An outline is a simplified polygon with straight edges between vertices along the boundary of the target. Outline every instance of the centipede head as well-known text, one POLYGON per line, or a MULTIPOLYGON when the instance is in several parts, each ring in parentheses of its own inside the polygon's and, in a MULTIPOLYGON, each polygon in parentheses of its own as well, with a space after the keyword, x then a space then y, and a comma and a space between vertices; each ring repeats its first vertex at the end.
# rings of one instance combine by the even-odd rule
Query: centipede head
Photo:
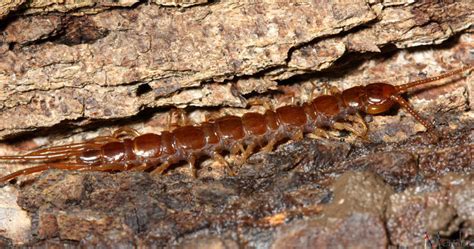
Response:
POLYGON ((365 88, 366 96, 364 104, 365 108, 364 112, 368 114, 376 114, 383 113, 387 111, 392 108, 395 103, 392 99, 398 92, 394 86, 386 83, 374 83, 366 86, 365 88))
POLYGON ((401 99, 400 94, 407 92, 415 87, 422 85, 426 85, 439 80, 467 71, 472 70, 474 66, 468 66, 436 76, 411 82, 397 86, 386 83, 374 83, 363 86, 357 86, 343 91, 342 96, 345 106, 351 107, 368 114, 379 114, 388 111, 391 107, 397 103, 406 109, 408 108, 407 103, 401 99))
POLYGON ((398 93, 397 89, 393 86, 389 84, 385 83, 373 83, 366 86, 359 86, 348 89, 342 92, 342 96, 345 106, 351 107, 368 114, 377 114, 385 112, 389 110, 395 103, 391 97, 398 93))
POLYGON ((387 111, 397 104, 411 115, 424 126, 432 137, 433 141, 437 141, 438 136, 434 125, 421 117, 401 95, 402 94, 407 92, 418 86, 426 85, 436 81, 474 69, 474 66, 468 66, 436 76, 424 79, 414 81, 400 85, 393 85, 386 83, 374 83, 364 86, 357 86, 343 91, 341 95, 342 96, 343 104, 360 112, 363 112, 369 114, 379 114, 387 111))

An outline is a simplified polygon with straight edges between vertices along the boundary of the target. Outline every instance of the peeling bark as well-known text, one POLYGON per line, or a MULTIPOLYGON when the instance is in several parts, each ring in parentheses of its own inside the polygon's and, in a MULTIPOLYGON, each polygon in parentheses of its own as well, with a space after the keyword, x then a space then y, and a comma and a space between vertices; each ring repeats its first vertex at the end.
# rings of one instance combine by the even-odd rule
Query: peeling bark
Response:
MULTIPOLYGON (((320 6, 315 3, 309 2, 291 5, 266 3, 237 3, 227 1, 219 4, 196 6, 180 12, 173 9, 161 8, 154 4, 146 5, 142 4, 130 9, 114 9, 96 14, 77 17, 66 15, 29 16, 14 20, 7 25, 1 38, 0 83, 2 87, 0 113, 0 136, 6 136, 43 127, 50 127, 64 121, 121 118, 133 116, 143 108, 173 105, 218 106, 223 102, 227 106, 244 107, 246 103, 235 95, 267 90, 257 82, 253 84, 236 84, 244 87, 235 93, 222 89, 228 94, 216 95, 206 94, 202 87, 212 82, 237 81, 243 76, 252 79, 256 74, 266 82, 285 80, 294 75, 328 69, 345 54, 351 53, 378 52, 386 46, 407 47, 439 43, 469 27, 473 23, 472 4, 460 2, 451 4, 414 4, 385 7, 381 4, 369 4, 365 2, 341 3, 320 6), (147 94, 137 96, 136 91, 141 84, 147 84, 152 90, 147 94), (16 117, 18 113, 28 114, 28 119, 16 117), (35 31, 24 33, 24 29, 35 31)), ((215 84, 214 88, 226 88, 225 84, 215 84)))

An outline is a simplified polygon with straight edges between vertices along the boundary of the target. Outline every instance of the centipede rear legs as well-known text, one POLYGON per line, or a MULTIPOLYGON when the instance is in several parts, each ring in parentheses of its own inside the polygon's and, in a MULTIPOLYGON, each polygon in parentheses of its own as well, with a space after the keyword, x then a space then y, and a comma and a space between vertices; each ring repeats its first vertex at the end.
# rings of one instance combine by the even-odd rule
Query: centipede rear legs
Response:
POLYGON ((23 170, 17 171, 8 175, 4 176, 0 178, 0 183, 4 183, 7 181, 15 178, 22 175, 26 175, 30 174, 44 171, 50 169, 72 170, 81 170, 89 166, 87 165, 82 164, 60 163, 47 163, 49 164, 45 164, 33 167, 28 168, 23 170))
MULTIPOLYGON (((118 137, 112 136, 100 136, 86 142, 77 143, 59 146, 37 150, 26 154, 22 156, 14 156, 15 160, 22 159, 26 161, 31 160, 46 160, 44 159, 53 160, 61 160, 71 156, 76 156, 83 151, 90 149, 95 149, 99 148, 104 144, 110 142, 119 141, 118 137)), ((8 156, 2 158, 8 160, 8 156)))
POLYGON ((126 164, 120 163, 108 163, 110 164, 105 164, 98 166, 89 166, 78 170, 87 171, 124 171, 129 170, 130 166, 126 164))

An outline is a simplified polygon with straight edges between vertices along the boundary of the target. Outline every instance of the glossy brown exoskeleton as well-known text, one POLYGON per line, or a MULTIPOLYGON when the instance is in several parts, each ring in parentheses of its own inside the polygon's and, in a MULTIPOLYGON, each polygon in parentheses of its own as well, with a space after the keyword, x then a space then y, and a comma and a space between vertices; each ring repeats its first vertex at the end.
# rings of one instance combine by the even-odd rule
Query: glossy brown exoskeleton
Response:
POLYGON ((297 140, 302 139, 304 134, 310 133, 319 136, 326 136, 326 129, 347 130, 360 137, 366 137, 368 130, 364 120, 360 114, 379 114, 388 111, 397 103, 419 122, 425 126, 430 135, 437 137, 434 126, 421 117, 400 95, 416 86, 425 84, 470 70, 474 67, 470 66, 437 76, 397 86, 386 83, 377 83, 354 87, 327 95, 318 96, 311 101, 300 105, 291 105, 280 107, 275 110, 268 110, 264 113, 247 113, 241 117, 227 116, 193 126, 184 126, 157 134, 140 134, 134 130, 125 128, 117 131, 111 136, 100 137, 81 143, 52 147, 32 152, 25 155, 0 156, 1 161, 21 161, 29 163, 37 162, 41 164, 1 177, 0 182, 5 182, 20 176, 42 171, 53 168, 58 169, 96 171, 148 171, 161 174, 171 165, 181 161, 187 161, 194 171, 196 160, 202 156, 208 156, 227 165, 220 152, 229 151, 231 155, 240 154, 242 163, 259 147, 264 151, 271 151, 277 142, 287 139, 297 140))

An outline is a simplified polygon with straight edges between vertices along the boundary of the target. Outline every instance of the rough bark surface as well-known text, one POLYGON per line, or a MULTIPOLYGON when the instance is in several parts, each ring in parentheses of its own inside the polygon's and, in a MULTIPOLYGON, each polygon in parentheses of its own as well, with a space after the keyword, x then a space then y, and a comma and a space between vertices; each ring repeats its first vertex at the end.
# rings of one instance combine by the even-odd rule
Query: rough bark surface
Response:
MULTIPOLYGON (((132 1, 11 1, 0 2, 0 139, 7 139, 0 146, 0 155, 20 153, 43 146, 83 141, 124 126, 132 127, 141 132, 158 132, 169 129, 170 106, 184 108, 191 122, 200 122, 209 117, 263 110, 262 106, 247 106, 254 100, 263 100, 278 106, 290 103, 292 97, 303 102, 321 93, 323 82, 340 89, 382 81, 396 85, 474 64, 474 6, 471 2, 353 1, 276 3, 272 1, 132 1)), ((472 243, 474 234, 473 157, 474 150, 473 75, 468 73, 406 96, 416 109, 436 125, 443 137, 437 144, 425 144, 422 126, 401 109, 369 119, 369 141, 362 141, 344 133, 334 139, 290 141, 271 153, 256 153, 240 168, 237 177, 227 176, 220 164, 208 160, 201 163, 195 180, 188 168, 177 165, 160 178, 144 173, 95 173, 52 171, 20 179, 21 184, 0 187, 0 245, 132 247, 225 248, 331 248, 338 247, 378 248, 390 246, 421 246, 438 233, 449 243, 472 243)), ((26 167, 21 164, 1 164, 0 175, 26 167)))
MULTIPOLYGON (((439 43, 469 27, 473 21, 473 6, 468 1, 449 4, 417 4, 389 6, 384 8, 382 4, 370 4, 363 1, 343 3, 322 4, 309 1, 296 4, 276 4, 272 1, 264 2, 225 1, 217 4, 197 6, 180 11, 151 4, 141 4, 133 8, 117 8, 92 15, 75 16, 66 14, 32 15, 14 19, 5 26, 1 37, 0 84, 2 88, 0 95, 0 136, 7 136, 44 127, 50 127, 64 121, 76 122, 80 120, 121 118, 133 116, 144 108, 173 105, 188 106, 233 106, 244 107, 246 103, 239 96, 256 90, 266 91, 280 81, 301 73, 329 68, 341 57, 352 52, 378 52, 385 46, 408 47, 439 43), (229 87, 236 84, 213 84, 213 82, 231 82, 243 77, 242 82, 256 74, 267 84, 263 86, 257 81, 237 84, 234 91, 229 87), (137 89, 145 84, 152 90, 138 96, 137 89)), ((50 6, 34 1, 31 5, 58 11, 79 10, 84 6, 54 4, 50 6)))

